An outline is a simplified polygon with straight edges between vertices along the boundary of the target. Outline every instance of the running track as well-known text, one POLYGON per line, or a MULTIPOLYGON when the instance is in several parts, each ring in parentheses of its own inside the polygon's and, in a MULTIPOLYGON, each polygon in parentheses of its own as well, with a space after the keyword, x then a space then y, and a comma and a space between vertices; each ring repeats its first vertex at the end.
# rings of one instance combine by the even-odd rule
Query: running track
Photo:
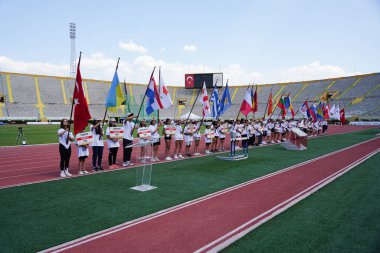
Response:
POLYGON ((148 216, 119 225, 49 249, 45 252, 204 252, 209 251, 214 252, 222 249, 268 220, 295 204, 380 151, 380 137, 372 139, 293 166, 247 182, 159 212, 148 216))
MULTIPOLYGON (((0 189, 34 183, 56 180, 60 180, 59 173, 59 159, 58 144, 46 144, 48 145, 43 145, 8 147, 0 147, 0 189)), ((371 126, 330 126, 327 134, 334 134, 357 131, 371 128, 371 126)), ((78 166, 77 152, 74 144, 72 147, 72 153, 70 163, 70 170, 73 175, 78 175, 77 165, 78 166)), ((132 155, 132 160, 136 166, 142 165, 138 163, 136 158, 140 152, 138 148, 134 148, 132 155)), ((103 153, 103 168, 107 170, 108 159, 107 161, 108 153, 106 146, 103 153)), ((165 145, 162 139, 159 151, 159 157, 163 162, 164 156, 164 151, 165 145)), ((88 171, 92 171, 91 158, 92 151, 90 147, 90 155, 86 162, 86 167, 88 171)), ((119 148, 117 159, 117 164, 122 165, 122 148, 119 148)), ((204 153, 205 145, 202 138, 200 145, 200 149, 201 153, 204 153)), ((225 142, 225 146, 226 150, 230 149, 228 137, 225 142)), ((172 156, 174 149, 174 141, 172 141, 170 153, 172 156)), ((184 154, 185 147, 183 144, 182 154, 184 154)), ((190 151, 193 152, 193 146, 190 151)))

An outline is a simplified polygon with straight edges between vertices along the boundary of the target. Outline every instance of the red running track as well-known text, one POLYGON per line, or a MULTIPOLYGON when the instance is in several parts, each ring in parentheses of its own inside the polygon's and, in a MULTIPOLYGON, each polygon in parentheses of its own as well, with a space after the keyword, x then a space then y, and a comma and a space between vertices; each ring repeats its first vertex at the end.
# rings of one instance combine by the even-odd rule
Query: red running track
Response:
POLYGON ((380 151, 380 137, 373 139, 346 148, 253 180, 160 212, 129 222, 117 226, 46 250, 48 252, 170 252, 196 252, 217 251, 225 247, 254 229, 261 224, 285 210, 380 151))
MULTIPOLYGON (((0 147, 0 189, 14 186, 63 179, 59 177, 59 159, 58 144, 49 144, 45 145, 24 146, 10 147, 0 147)), ((368 126, 330 126, 327 134, 335 134, 362 130, 372 128, 368 126)), ((78 175, 78 167, 77 151, 74 144, 72 147, 72 153, 70 163, 70 170, 73 175, 78 175)), ((138 148, 134 148, 132 155, 132 160, 137 166, 140 165, 136 159, 140 152, 138 148)), ((108 151, 105 146, 103 154, 103 168, 108 170, 107 162, 108 151)), ((159 157, 163 162, 164 156, 164 151, 165 145, 162 139, 159 151, 159 157)), ((86 162, 86 167, 88 171, 92 171, 91 160, 92 152, 90 147, 90 155, 86 162)), ((119 148, 117 159, 117 164, 122 165, 122 148, 119 148)), ((203 154, 205 147, 203 137, 200 144, 200 150, 203 154)), ((227 151, 229 148, 229 141, 227 137, 224 145, 227 151)), ((174 140, 172 143, 170 153, 173 156, 174 148, 174 140)), ((185 147, 183 144, 182 154, 184 154, 185 147)), ((193 151, 193 146, 190 150, 193 151)))

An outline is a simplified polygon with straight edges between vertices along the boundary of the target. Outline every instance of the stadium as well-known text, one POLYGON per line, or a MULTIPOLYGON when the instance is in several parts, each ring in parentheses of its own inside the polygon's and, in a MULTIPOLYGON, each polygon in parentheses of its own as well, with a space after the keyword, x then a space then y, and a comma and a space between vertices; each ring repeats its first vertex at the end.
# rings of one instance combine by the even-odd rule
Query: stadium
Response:
POLYGON ((320 1, 313 3, 302 1, 195 1, 190 4, 177 1, 112 1, 105 3, 99 1, 29 2, 0 1, 5 21, 0 24, 4 36, 0 44, 0 252, 164 252, 380 252, 380 169, 380 89, 376 27, 380 5, 369 1, 351 2, 320 1), (70 62, 65 58, 70 50, 70 62))

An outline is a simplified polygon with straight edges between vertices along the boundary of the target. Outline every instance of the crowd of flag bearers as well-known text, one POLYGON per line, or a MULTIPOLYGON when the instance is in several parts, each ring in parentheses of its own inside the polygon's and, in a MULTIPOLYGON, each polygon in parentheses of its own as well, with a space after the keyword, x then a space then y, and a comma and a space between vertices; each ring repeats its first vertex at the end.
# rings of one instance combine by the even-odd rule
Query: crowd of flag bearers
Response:
MULTIPOLYGON (((134 165, 131 160, 135 133, 140 143, 152 142, 153 147, 152 156, 147 158, 144 145, 140 147, 140 154, 138 158, 142 161, 159 162, 159 145, 165 145, 163 159, 167 161, 182 159, 188 157, 205 155, 224 151, 225 141, 231 137, 247 137, 236 143, 236 150, 247 144, 251 146, 261 146, 286 141, 292 128, 298 128, 311 136, 320 135, 327 130, 328 125, 326 120, 331 113, 331 109, 327 110, 327 106, 314 103, 310 108, 306 100, 299 110, 304 117, 296 120, 290 97, 282 95, 275 106, 281 109, 278 118, 272 118, 273 111, 272 104, 272 91, 270 93, 263 119, 254 119, 257 111, 257 85, 255 90, 249 85, 244 97, 238 114, 235 120, 220 120, 221 116, 232 105, 227 81, 222 97, 219 100, 216 84, 212 92, 211 98, 208 97, 206 86, 199 90, 197 97, 201 94, 199 101, 202 105, 202 120, 187 119, 183 120, 169 118, 160 120, 153 118, 148 121, 144 119, 139 119, 140 112, 146 98, 146 112, 148 116, 155 111, 169 108, 173 103, 159 70, 159 86, 158 88, 153 76, 155 68, 153 70, 144 97, 137 115, 130 112, 126 114, 119 126, 114 118, 106 119, 108 110, 114 112, 121 104, 126 102, 126 97, 127 90, 124 82, 125 94, 122 92, 116 68, 106 101, 104 118, 99 120, 93 119, 88 132, 84 132, 91 117, 83 90, 80 69, 80 56, 77 68, 77 74, 70 120, 63 119, 58 132, 60 160, 60 177, 72 176, 69 170, 71 151, 71 143, 75 142, 78 158, 78 174, 82 175, 90 173, 86 170, 86 159, 90 156, 89 148, 92 148, 92 170, 95 172, 134 165), (103 169, 103 152, 105 144, 108 152, 108 167, 103 169), (117 164, 118 150, 122 148, 122 163, 117 164), (74 131, 71 132, 70 123, 74 113, 74 131), (200 151, 199 146, 204 143, 205 147, 204 154, 200 151), (288 113, 292 115, 291 119, 284 120, 288 113), (252 112, 253 117, 248 118, 248 114, 252 112), (246 116, 240 119, 240 114, 246 116)), ((336 117, 336 108, 334 108, 332 117, 336 117)), ((196 99, 190 112, 189 118, 194 107, 196 99)), ((340 119, 342 115, 340 111, 340 119)))

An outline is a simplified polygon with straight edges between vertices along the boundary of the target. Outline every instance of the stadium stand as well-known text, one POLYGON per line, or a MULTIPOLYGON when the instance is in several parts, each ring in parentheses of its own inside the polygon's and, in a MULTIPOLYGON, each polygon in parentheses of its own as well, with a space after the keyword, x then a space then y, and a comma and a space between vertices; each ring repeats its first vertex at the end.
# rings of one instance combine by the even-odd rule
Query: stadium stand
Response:
MULTIPOLYGON (((273 101, 273 106, 276 110, 276 104, 282 93, 291 94, 295 112, 306 98, 310 101, 316 100, 328 93, 331 97, 330 102, 346 108, 347 117, 353 116, 358 118, 363 117, 380 118, 380 73, 370 74, 328 79, 288 83, 258 85, 258 111, 254 116, 258 118, 263 116, 267 103, 270 91, 272 91, 273 101)), ((0 72, 0 79, 1 85, 0 90, 4 100, 0 107, 2 119, 21 117, 35 118, 39 120, 68 117, 70 112, 72 94, 75 80, 67 77, 60 77, 0 72)), ((90 112, 94 118, 103 118, 105 109, 104 102, 110 85, 110 81, 83 79, 83 83, 85 94, 89 101, 90 112)), ((182 87, 174 86, 169 86, 169 92, 172 96, 174 106, 166 110, 160 110, 160 117, 176 118, 190 111, 192 103, 195 101, 198 90, 187 90, 182 87)), ((109 117, 123 117, 128 110, 137 113, 145 93, 146 85, 127 83, 127 90, 128 104, 120 106, 115 114, 111 112, 107 113, 109 117)), ((229 85, 232 99, 232 106, 223 116, 226 120, 235 118, 240 107, 242 99, 248 86, 235 86, 229 85)), ((200 103, 196 103, 193 113, 198 115, 202 114, 200 103)), ((140 116, 145 118, 145 104, 140 116)), ((222 96, 223 90, 219 89, 219 96, 222 96)), ((273 114, 277 115, 278 109, 273 114)), ((211 88, 208 93, 211 95, 211 88)))

